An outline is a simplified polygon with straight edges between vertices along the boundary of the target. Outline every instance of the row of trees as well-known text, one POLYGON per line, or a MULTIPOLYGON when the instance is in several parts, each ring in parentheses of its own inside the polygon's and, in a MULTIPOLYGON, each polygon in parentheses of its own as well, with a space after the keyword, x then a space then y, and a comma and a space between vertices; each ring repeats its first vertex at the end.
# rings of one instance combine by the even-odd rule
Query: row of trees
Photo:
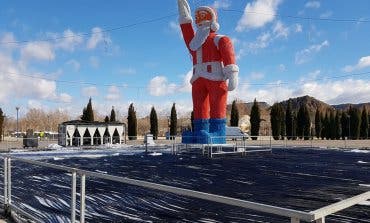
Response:
MULTIPOLYGON (((285 107, 280 103, 275 103, 270 109, 271 134, 275 140, 284 139, 286 136, 288 140, 298 138, 307 140, 313 136, 323 139, 346 139, 366 139, 369 137, 370 115, 365 106, 363 107, 362 111, 359 109, 351 107, 345 112, 331 110, 324 113, 317 109, 313 122, 308 107, 306 104, 299 105, 298 111, 292 109, 292 102, 290 99, 285 107)), ((261 118, 259 106, 255 98, 255 100, 251 109, 250 118, 251 129, 250 133, 255 140, 259 133, 261 121, 266 121, 261 118)), ((231 109, 230 124, 232 126, 238 126, 239 118, 239 114, 236 101, 233 101, 231 109)))

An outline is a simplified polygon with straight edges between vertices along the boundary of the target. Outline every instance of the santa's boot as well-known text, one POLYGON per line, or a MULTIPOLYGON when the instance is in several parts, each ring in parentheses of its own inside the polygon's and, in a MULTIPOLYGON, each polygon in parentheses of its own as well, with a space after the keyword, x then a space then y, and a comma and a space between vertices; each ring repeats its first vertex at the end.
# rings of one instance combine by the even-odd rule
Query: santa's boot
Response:
POLYGON ((193 132, 195 143, 200 144, 207 144, 211 143, 210 139, 209 128, 209 119, 198 119, 193 121, 194 125, 194 132, 193 132))
POLYGON ((226 119, 210 119, 210 124, 209 131, 211 135, 213 144, 225 144, 226 142, 226 119))

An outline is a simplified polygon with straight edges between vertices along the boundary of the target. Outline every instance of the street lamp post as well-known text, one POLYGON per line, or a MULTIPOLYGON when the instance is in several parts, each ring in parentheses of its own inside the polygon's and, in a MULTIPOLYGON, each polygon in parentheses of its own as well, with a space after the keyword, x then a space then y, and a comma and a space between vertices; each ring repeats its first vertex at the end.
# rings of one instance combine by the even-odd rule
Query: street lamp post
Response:
POLYGON ((16 119, 17 117, 16 122, 16 136, 18 139, 18 115, 20 107, 17 106, 16 108, 17 114, 17 116, 16 119))

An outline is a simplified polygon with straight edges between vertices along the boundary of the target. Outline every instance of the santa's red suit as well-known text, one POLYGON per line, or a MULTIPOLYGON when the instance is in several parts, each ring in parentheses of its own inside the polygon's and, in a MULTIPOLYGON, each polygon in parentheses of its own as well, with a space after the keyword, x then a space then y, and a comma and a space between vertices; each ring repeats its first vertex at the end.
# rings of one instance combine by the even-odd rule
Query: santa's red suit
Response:
MULTIPOLYGON (((194 117, 194 131, 197 138, 199 135, 211 137, 225 135, 227 93, 229 90, 234 90, 237 84, 237 77, 239 69, 236 64, 234 50, 231 40, 226 36, 215 34, 219 27, 216 12, 211 7, 203 6, 198 8, 195 12, 196 17, 197 33, 195 33, 192 24, 192 19, 190 15, 190 9, 186 0, 178 0, 180 17, 180 23, 182 34, 193 61, 193 75, 191 79, 194 117), (228 85, 226 80, 229 80, 228 85)), ((196 142, 208 143, 208 140, 201 139, 196 142)))

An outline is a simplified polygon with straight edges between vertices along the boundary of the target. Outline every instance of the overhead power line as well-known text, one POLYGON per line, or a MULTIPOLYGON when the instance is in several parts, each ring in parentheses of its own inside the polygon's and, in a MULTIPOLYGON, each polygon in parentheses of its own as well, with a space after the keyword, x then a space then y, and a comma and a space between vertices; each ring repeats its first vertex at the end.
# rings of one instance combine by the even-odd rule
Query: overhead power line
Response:
POLYGON ((304 20, 313 20, 320 21, 337 22, 341 22, 360 23, 370 23, 370 20, 366 19, 357 18, 326 18, 318 17, 302 16, 298 16, 282 14, 276 14, 260 12, 251 11, 247 11, 231 9, 221 9, 222 11, 229 12, 245 13, 250 14, 269 15, 275 16, 276 17, 280 17, 293 19, 304 20))
MULTIPOLYGON (((91 86, 110 87, 134 88, 135 89, 148 89, 148 86, 141 86, 119 85, 111 83, 103 84, 99 83, 89 82, 70 80, 59 80, 51 78, 41 76, 37 76, 28 74, 15 73, 9 72, 3 72, 3 73, 15 76, 17 76, 25 78, 37 79, 49 81, 53 81, 57 83, 61 83, 75 85, 87 85, 91 86)), ((241 85, 258 86, 272 86, 293 85, 300 84, 309 82, 314 81, 321 81, 337 79, 345 78, 350 77, 356 77, 361 76, 370 75, 370 71, 366 71, 368 72, 355 73, 333 76, 318 78, 307 79, 288 82, 280 82, 276 81, 276 83, 271 82, 269 83, 249 83, 243 84, 241 85)), ((177 86, 181 86, 183 84, 176 84, 177 86)))
POLYGON ((166 15, 164 16, 146 20, 143 21, 130 24, 112 28, 103 29, 99 31, 89 32, 77 34, 61 36, 59 37, 48 38, 32 40, 11 41, 5 42, 0 42, 0 45, 11 44, 23 44, 31 42, 47 42, 70 38, 87 36, 91 36, 95 34, 104 33, 125 29, 133 27, 140 25, 151 23, 167 19, 173 17, 177 15, 177 13, 173 13, 173 14, 166 15))
MULTIPOLYGON (((178 15, 177 13, 173 13, 167 15, 134 23, 120 26, 112 28, 103 29, 99 31, 82 33, 78 34, 68 35, 57 37, 40 39, 32 40, 26 40, 14 41, 0 42, 0 45, 13 44, 23 44, 31 42, 47 42, 70 38, 87 36, 91 36, 95 34, 102 33, 106 33, 120 30, 130 28, 141 25, 152 23, 170 18, 178 15)), ((370 20, 366 19, 362 19, 334 18, 307 17, 303 16, 298 16, 283 14, 274 14, 262 12, 252 11, 248 11, 246 12, 242 10, 228 9, 220 9, 221 11, 230 12, 245 13, 250 14, 269 15, 286 18, 302 20, 314 20, 318 21, 339 22, 345 22, 366 23, 370 23, 370 20)))

